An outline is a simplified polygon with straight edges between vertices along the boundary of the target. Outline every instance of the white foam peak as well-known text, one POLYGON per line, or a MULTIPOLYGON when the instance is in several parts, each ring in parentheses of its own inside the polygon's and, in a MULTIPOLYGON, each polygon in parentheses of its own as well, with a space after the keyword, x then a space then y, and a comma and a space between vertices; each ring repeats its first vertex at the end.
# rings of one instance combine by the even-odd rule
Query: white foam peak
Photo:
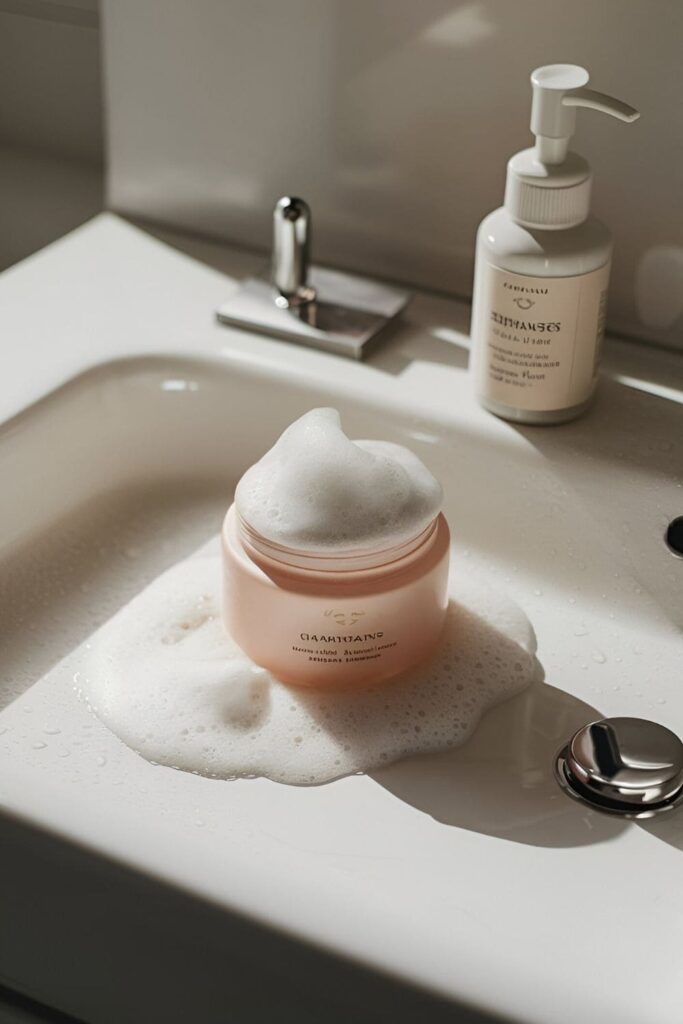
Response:
POLYGON ((350 440, 343 431, 338 410, 317 407, 290 425, 271 449, 243 475, 237 487, 235 498, 238 512, 251 528, 273 543, 294 549, 318 553, 389 548, 401 544, 422 532, 439 512, 443 496, 440 484, 417 456, 402 445, 380 440, 350 440))

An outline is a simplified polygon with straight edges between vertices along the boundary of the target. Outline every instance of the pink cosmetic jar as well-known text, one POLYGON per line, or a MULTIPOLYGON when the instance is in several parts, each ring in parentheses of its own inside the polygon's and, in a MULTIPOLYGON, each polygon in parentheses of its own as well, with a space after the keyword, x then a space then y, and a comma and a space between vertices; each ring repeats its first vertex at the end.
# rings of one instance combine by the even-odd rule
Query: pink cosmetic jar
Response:
POLYGON ((441 635, 448 603, 447 587, 450 545, 449 529, 443 514, 438 514, 419 534, 396 546, 346 552, 333 555, 290 549, 273 543, 251 528, 239 515, 234 503, 227 512, 222 531, 223 581, 223 618, 226 629, 250 658, 285 683, 304 686, 328 687, 378 683, 404 671, 429 656, 441 635))

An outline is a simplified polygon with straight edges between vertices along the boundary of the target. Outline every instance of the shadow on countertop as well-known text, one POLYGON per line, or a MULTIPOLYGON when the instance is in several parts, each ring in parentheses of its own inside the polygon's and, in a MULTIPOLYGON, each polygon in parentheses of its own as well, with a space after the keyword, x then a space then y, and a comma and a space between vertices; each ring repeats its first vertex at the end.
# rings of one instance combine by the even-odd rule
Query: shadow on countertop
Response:
POLYGON ((489 712, 466 744, 446 753, 414 757, 371 773, 371 777, 391 794, 445 824, 518 843, 549 848, 567 848, 605 842, 616 838, 631 824, 599 814, 566 798, 553 776, 553 762, 558 750, 582 724, 603 717, 596 709, 565 692, 544 683, 536 683, 527 690, 489 712))

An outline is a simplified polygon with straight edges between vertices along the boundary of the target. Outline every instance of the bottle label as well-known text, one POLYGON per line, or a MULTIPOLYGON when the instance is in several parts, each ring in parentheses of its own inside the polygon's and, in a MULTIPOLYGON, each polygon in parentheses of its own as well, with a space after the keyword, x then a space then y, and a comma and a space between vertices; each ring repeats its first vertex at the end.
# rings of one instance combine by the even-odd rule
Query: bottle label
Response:
POLYGON ((473 319, 474 370, 478 392, 486 398, 520 409, 546 411, 565 409, 580 404, 590 396, 596 378, 604 332, 609 263, 594 271, 578 276, 553 278, 518 275, 483 262, 478 269, 475 311, 473 319))

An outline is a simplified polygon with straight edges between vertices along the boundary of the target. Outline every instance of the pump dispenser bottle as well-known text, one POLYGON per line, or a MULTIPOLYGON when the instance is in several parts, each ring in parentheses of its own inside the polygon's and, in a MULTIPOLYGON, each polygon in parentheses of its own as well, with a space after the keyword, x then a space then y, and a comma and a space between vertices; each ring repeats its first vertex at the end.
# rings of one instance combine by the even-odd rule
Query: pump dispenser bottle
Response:
POLYGON ((589 73, 578 65, 558 64, 537 68, 531 75, 533 91, 531 130, 536 137, 535 147, 516 153, 508 163, 504 205, 483 220, 478 230, 472 322, 472 375, 477 398, 489 411, 508 420, 532 424, 560 423, 578 416, 589 405, 595 386, 604 326, 612 244, 610 231, 589 213, 592 173, 586 159, 568 150, 578 107, 590 108, 628 122, 638 119, 638 112, 620 101, 587 88, 589 73))

